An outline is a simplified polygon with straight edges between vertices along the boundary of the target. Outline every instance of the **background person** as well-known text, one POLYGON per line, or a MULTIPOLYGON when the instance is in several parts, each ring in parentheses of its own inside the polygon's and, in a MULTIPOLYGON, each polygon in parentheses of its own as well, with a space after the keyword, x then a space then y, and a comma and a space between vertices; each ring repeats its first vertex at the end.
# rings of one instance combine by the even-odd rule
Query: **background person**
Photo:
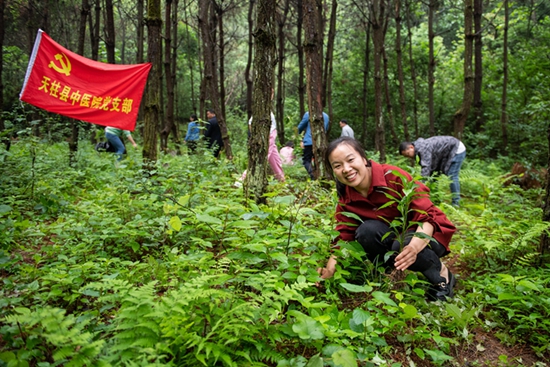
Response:
POLYGON ((117 157, 117 162, 123 159, 123 155, 126 151, 125 146, 121 138, 124 134, 127 138, 132 144, 134 148, 138 146, 137 145, 132 136, 130 131, 107 126, 105 129, 105 135, 110 144, 114 148, 114 152, 117 157))
POLYGON ((199 139, 200 135, 200 131, 199 126, 198 119, 196 114, 191 114, 189 119, 190 121, 188 128, 187 133, 184 140, 192 154, 196 151, 197 143, 199 139))
MULTIPOLYGON (((285 182, 285 177, 284 172, 282 166, 282 162, 276 143, 277 133, 277 129, 275 117, 272 111, 271 113, 271 123, 269 141, 269 145, 267 159, 268 157, 268 162, 273 172, 276 179, 281 182, 285 182)), ((249 129, 249 134, 251 130, 252 117, 248 121, 249 129)))
MULTIPOLYGON (((417 182, 417 196, 411 201, 407 219, 409 223, 419 223, 403 230, 407 230, 401 253, 395 232, 387 225, 403 215, 398 209, 398 200, 388 205, 391 200, 386 195, 404 194, 401 178, 392 172, 398 172, 409 180, 413 178, 398 167, 379 163, 367 159, 364 149, 358 141, 349 137, 340 137, 329 144, 325 157, 327 167, 331 167, 336 180, 336 184, 339 201, 336 210, 336 230, 340 233, 336 240, 351 241, 357 240, 361 245, 372 263, 395 268, 402 271, 406 269, 421 272, 431 284, 428 295, 431 300, 442 300, 453 296, 453 288, 456 282, 455 277, 439 259, 449 253, 449 243, 456 229, 441 210, 434 206, 429 197, 429 190, 424 184, 417 182), (383 258, 389 250, 397 252, 385 263, 383 258), (358 216, 362 222, 346 216, 348 212, 358 216)), ((322 279, 331 278, 336 270, 336 257, 331 256, 325 268, 317 269, 322 279)))
POLYGON ((207 140, 207 148, 212 150, 214 157, 218 158, 221 149, 224 145, 221 134, 221 131, 217 120, 216 113, 211 108, 207 112, 208 123, 204 135, 207 140))
POLYGON ((347 120, 343 119, 341 119, 339 123, 339 124, 342 129, 341 136, 346 136, 354 138, 354 132, 352 128, 348 125, 347 120))
POLYGON ((420 138, 413 142, 401 142, 399 149, 400 154, 413 159, 418 155, 421 168, 421 176, 428 177, 437 172, 443 173, 451 178, 450 190, 452 194, 452 205, 459 206, 460 198, 460 190, 459 175, 462 164, 466 156, 466 147, 461 141, 454 137, 450 136, 436 136, 426 139, 420 138))
POLYGON ((282 147, 279 153, 281 157, 283 165, 294 165, 295 156, 294 153, 294 142, 292 141, 287 141, 284 147, 282 147))
MULTIPOLYGON (((298 126, 298 132, 301 133, 305 131, 305 133, 301 143, 303 149, 303 153, 302 162, 312 180, 314 179, 313 173, 312 162, 313 158, 312 137, 310 124, 309 117, 309 110, 304 115, 298 126)), ((322 114, 323 116, 325 133, 328 130, 329 118, 327 114, 324 112, 322 114)))

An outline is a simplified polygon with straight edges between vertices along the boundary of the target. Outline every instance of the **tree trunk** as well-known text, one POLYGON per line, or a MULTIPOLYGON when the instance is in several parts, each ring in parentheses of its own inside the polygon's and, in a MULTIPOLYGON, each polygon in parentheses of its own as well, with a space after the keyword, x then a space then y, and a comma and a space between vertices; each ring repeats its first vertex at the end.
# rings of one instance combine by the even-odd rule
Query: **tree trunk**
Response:
POLYGON ((473 50, 473 40, 475 36, 473 33, 473 0, 464 0, 464 30, 465 34, 464 67, 464 92, 462 105, 454 115, 454 133, 455 137, 461 140, 463 136, 465 124, 470 111, 473 99, 473 95, 474 79, 472 66, 473 50))
POLYGON ((393 112, 393 105, 391 99, 389 82, 387 53, 384 45, 382 49, 383 60, 384 82, 384 90, 386 102, 386 108, 388 117, 388 121, 393 144, 394 147, 398 146, 399 142, 395 128, 395 122, 393 112))
MULTIPOLYGON (((542 207, 543 210, 542 219, 545 223, 550 221, 550 123, 547 128, 547 138, 549 150, 548 149, 547 169, 545 177, 545 183, 546 181, 545 190, 545 194, 542 207)), ((550 249, 550 237, 547 232, 543 232, 542 236, 541 236, 539 249, 540 255, 539 259, 542 261, 544 253, 550 249)))
POLYGON ((306 59, 306 79, 311 132, 312 134, 312 146, 315 163, 313 170, 313 177, 316 179, 320 177, 330 180, 329 172, 324 168, 324 156, 327 146, 327 140, 324 125, 322 99, 322 56, 320 52, 319 42, 320 38, 318 33, 320 29, 317 8, 316 0, 303 0, 304 29, 305 37, 304 47, 306 59))
POLYGON ((395 14, 396 36, 396 49, 397 65, 399 88, 401 118, 403 128, 404 138, 406 141, 410 141, 410 137, 408 125, 408 121, 406 111, 406 100, 404 83, 403 60, 402 46, 401 33, 401 0, 395 0, 395 14))
MULTIPOLYGON (((325 64, 323 76, 323 85, 325 98, 324 99, 325 103, 323 105, 328 107, 328 113, 331 122, 333 118, 332 103, 332 85, 333 63, 334 46, 335 40, 336 30, 336 26, 337 8, 338 4, 337 0, 332 1, 331 13, 327 43, 327 48, 325 56, 325 64)), ((327 135, 330 130, 331 123, 327 132, 327 135)))
POLYGON ((107 58, 108 63, 112 64, 116 64, 115 55, 115 28, 114 21, 113 0, 105 0, 105 17, 106 15, 105 24, 105 43, 107 58))
POLYGON ((271 123, 271 112, 274 76, 274 68, 276 61, 276 38, 275 21, 276 3, 271 0, 259 0, 257 12, 257 26, 254 33, 255 41, 254 73, 253 112, 253 118, 251 126, 251 134, 248 146, 248 166, 245 186, 245 196, 254 199, 256 203, 265 203, 266 199, 264 195, 268 183, 267 176, 267 157, 269 146, 269 139, 271 123))
POLYGON ((201 33, 203 51, 204 71, 204 89, 207 97, 210 101, 215 112, 221 132, 227 158, 232 160, 232 153, 229 136, 225 120, 220 103, 220 96, 218 88, 218 79, 216 63, 216 28, 218 24, 211 0, 199 0, 199 26, 201 33))
POLYGON ((507 123, 508 125, 507 104, 507 95, 508 73, 508 39, 509 17, 509 7, 508 0, 504 0, 504 13, 505 20, 503 40, 503 83, 502 88, 501 111, 501 116, 500 118, 502 134, 502 139, 501 152, 505 157, 507 154, 508 138, 507 123))
POLYGON ((165 152, 168 152, 168 138, 173 129, 174 123, 174 99, 175 97, 173 79, 172 77, 171 52, 172 45, 171 34, 172 36, 171 25, 172 0, 165 0, 165 19, 164 26, 165 24, 164 39, 164 71, 166 87, 167 98, 165 112, 165 119, 164 126, 160 133, 160 149, 165 152))
POLYGON ((217 14, 218 26, 219 40, 218 44, 219 56, 218 58, 219 62, 219 96, 221 113, 224 118, 226 115, 226 101, 225 78, 225 36, 223 23, 224 13, 223 4, 223 0, 221 5, 218 5, 216 1, 213 0, 215 10, 217 14))
POLYGON ((410 6, 410 1, 407 6, 407 21, 408 35, 409 49, 408 47, 409 55, 410 68, 411 74, 411 78, 413 85, 413 117, 415 133, 415 139, 419 138, 418 115, 418 96, 417 79, 415 65, 413 57, 412 27, 410 21, 411 17, 410 6))
POLYGON ((482 34, 483 0, 474 0, 474 30, 475 34, 474 57, 474 70, 475 74, 474 85, 474 91, 473 104, 475 115, 475 132, 479 132, 483 129, 484 123, 483 109, 482 92, 483 73, 482 56, 483 43, 482 34))
MULTIPOLYGON (((365 30, 365 49, 363 70, 362 97, 361 99, 362 103, 362 140, 363 146, 367 147, 368 129, 367 131, 368 113, 368 90, 370 51, 370 40, 371 36, 370 32, 371 28, 369 23, 366 19, 363 23, 365 30)), ((377 150, 377 147, 374 148, 377 150)))
POLYGON ((278 60, 277 58, 278 65, 277 78, 276 111, 276 117, 278 136, 279 141, 282 146, 286 143, 284 127, 284 72, 285 50, 285 32, 284 32, 286 21, 290 6, 290 0, 284 0, 284 6, 282 14, 279 14, 278 19, 278 60))
POLYGON ((370 5, 371 21, 373 31, 372 34, 374 49, 374 84, 375 106, 375 135, 376 145, 380 154, 380 162, 385 163, 386 158, 385 145, 385 132, 383 110, 382 106, 383 84, 383 77, 382 62, 384 43, 384 31, 385 7, 384 0, 372 0, 370 5))
POLYGON ((137 39, 136 44, 137 48, 136 59, 137 63, 144 63, 144 21, 143 17, 144 11, 144 0, 137 0, 137 39))
MULTIPOLYGON (((188 57, 188 61, 190 77, 191 97, 193 113, 198 114, 195 95, 194 84, 194 79, 193 72, 194 60, 192 57, 188 57)), ((190 35, 189 28, 190 26, 188 20, 187 12, 187 8, 188 4, 184 0, 184 14, 185 22, 184 20, 186 31, 186 36, 187 44, 190 45, 190 35)), ((174 32, 177 33, 177 27, 175 27, 174 32)), ((177 48, 174 50, 177 51, 177 48)), ((177 17, 177 13, 175 16, 177 17)), ((200 49, 199 54, 200 56, 200 49)))
POLYGON ((95 0, 94 12, 94 16, 89 18, 90 20, 90 29, 91 51, 91 56, 92 60, 99 60, 99 53, 100 31, 100 22, 101 6, 99 0, 95 0))
POLYGON ((434 98, 435 72, 434 40, 435 36, 434 27, 434 16, 436 9, 438 0, 430 0, 429 4, 428 21, 428 28, 429 50, 428 73, 428 99, 429 117, 429 121, 430 135, 433 136, 435 135, 435 121, 434 98))
POLYGON ((249 0, 249 5, 247 18, 248 20, 248 51, 247 64, 245 69, 246 93, 246 103, 247 117, 249 120, 252 116, 252 102, 253 80, 251 74, 251 68, 253 60, 253 26, 254 28, 253 13, 255 0, 249 0))
POLYGON ((179 13, 178 15, 179 0, 173 0, 172 15, 171 21, 172 23, 172 40, 173 40, 171 48, 172 48, 171 53, 171 78, 173 87, 174 99, 173 97, 174 109, 174 122, 172 125, 172 134, 173 140, 176 146, 176 150, 179 155, 182 152, 181 147, 180 133, 179 132, 177 116, 179 116, 177 108, 180 105, 177 100, 178 92, 177 88, 178 84, 176 78, 177 69, 178 49, 178 33, 179 13))
MULTIPOLYGON (((5 26, 3 20, 0 24, 0 133, 5 132, 5 126, 3 118, 3 101, 3 94, 4 90, 3 79, 3 46, 5 31, 5 26)), ((2 135, 1 141, 4 145, 7 151, 9 151, 11 143, 10 137, 2 135)), ((4 20, 5 0, 0 0, 0 19, 4 20)))
POLYGON ((147 86, 145 98, 144 117, 143 144, 143 158, 146 169, 153 169, 155 163, 157 159, 157 132, 160 122, 161 109, 160 104, 161 59, 161 29, 162 21, 160 0, 148 0, 147 7, 147 23, 148 45, 147 58, 152 64, 147 86))
POLYGON ((304 63, 304 51, 302 39, 303 25, 304 18, 303 7, 303 0, 297 0, 297 13, 298 17, 297 24, 297 43, 298 65, 299 74, 298 79, 298 89, 299 109, 300 113, 299 116, 303 116, 305 113, 305 102, 304 98, 306 90, 306 87, 304 83, 304 72, 305 68, 304 63))

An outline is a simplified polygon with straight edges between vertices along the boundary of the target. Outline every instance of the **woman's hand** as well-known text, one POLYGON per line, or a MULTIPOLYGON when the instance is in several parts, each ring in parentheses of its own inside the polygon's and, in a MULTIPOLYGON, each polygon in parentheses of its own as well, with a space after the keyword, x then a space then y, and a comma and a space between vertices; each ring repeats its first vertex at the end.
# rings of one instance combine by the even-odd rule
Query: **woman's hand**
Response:
POLYGON ((327 262, 327 264, 325 268, 318 268, 317 271, 321 278, 323 279, 327 279, 331 278, 334 274, 336 270, 336 257, 332 256, 331 256, 327 262))
POLYGON ((417 256, 419 252, 416 247, 411 244, 405 246, 401 252, 396 256, 394 264, 396 269, 403 271, 416 262, 417 256))

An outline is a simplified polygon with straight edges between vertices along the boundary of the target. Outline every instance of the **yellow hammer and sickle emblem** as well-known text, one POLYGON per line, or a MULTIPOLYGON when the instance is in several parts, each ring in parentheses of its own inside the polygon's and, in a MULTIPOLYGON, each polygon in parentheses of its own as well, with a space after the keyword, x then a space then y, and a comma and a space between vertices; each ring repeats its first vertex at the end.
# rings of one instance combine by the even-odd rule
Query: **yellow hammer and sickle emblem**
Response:
POLYGON ((53 69, 58 72, 67 76, 71 75, 70 74, 71 68, 71 64, 68 58, 65 54, 61 53, 62 54, 57 54, 56 53, 55 58, 61 65, 61 67, 57 66, 54 62, 55 61, 50 61, 48 67, 53 69))

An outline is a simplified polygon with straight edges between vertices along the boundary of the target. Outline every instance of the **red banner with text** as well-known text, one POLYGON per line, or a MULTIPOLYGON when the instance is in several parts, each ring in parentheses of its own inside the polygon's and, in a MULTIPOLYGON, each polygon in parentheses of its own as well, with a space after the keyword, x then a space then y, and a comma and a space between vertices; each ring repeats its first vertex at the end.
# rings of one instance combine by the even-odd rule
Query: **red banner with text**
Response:
POLYGON ((131 65, 109 64, 91 60, 70 51, 55 42, 43 31, 39 30, 28 66, 24 84, 20 96, 21 100, 48 111, 91 123, 133 131, 135 126, 141 100, 151 65, 150 63, 131 65))

